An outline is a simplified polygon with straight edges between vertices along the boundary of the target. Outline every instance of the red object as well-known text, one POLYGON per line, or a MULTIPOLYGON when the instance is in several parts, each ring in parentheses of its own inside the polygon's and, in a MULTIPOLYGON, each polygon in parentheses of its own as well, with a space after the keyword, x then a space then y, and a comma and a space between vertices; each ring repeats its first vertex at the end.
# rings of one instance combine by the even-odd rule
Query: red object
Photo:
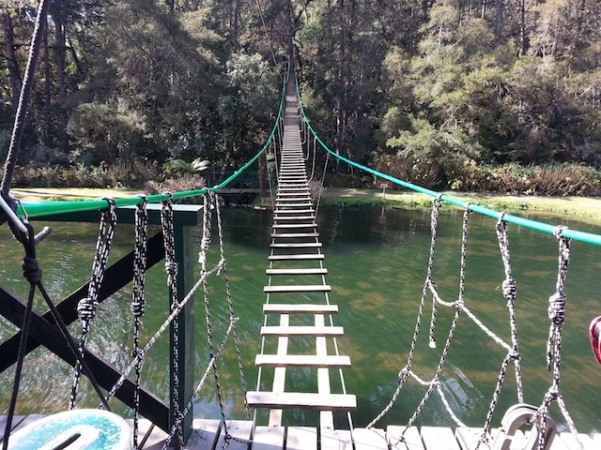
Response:
POLYGON ((601 315, 592 321, 589 328, 589 336, 593 353, 598 363, 601 364, 601 341, 600 337, 601 331, 601 315))

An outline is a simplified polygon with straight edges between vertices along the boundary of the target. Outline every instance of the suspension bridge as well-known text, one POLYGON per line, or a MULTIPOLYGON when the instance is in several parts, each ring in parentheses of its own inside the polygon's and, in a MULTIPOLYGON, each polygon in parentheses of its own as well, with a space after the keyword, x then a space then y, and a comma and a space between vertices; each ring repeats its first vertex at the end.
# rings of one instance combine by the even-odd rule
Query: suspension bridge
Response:
MULTIPOLYGON (((100 406, 107 409, 113 396, 128 405, 136 412, 125 429, 134 436, 125 448, 285 448, 290 449, 381 448, 438 449, 507 448, 509 441, 521 448, 598 448, 601 437, 578 434, 562 401, 559 385, 561 366, 561 327, 565 310, 563 286, 567 272, 570 238, 599 244, 599 236, 530 221, 470 204, 463 204, 460 294, 456 301, 443 301, 432 277, 436 244, 437 216, 442 202, 458 202, 418 187, 414 188, 434 197, 432 213, 432 239, 427 275, 407 365, 400 370, 397 390, 380 415, 364 428, 353 427, 352 413, 357 407, 356 395, 345 390, 344 371, 352 365, 349 357, 339 352, 337 338, 344 335, 344 327, 333 323, 339 307, 329 299, 333 288, 327 282, 328 273, 316 219, 319 210, 308 181, 306 159, 309 149, 302 143, 301 132, 314 132, 308 123, 301 125, 304 114, 294 76, 289 79, 272 138, 280 137, 277 184, 266 272, 264 323, 260 331, 261 347, 254 361, 259 373, 256 389, 248 390, 240 357, 238 361, 248 415, 246 420, 230 420, 221 405, 221 418, 195 420, 192 416, 193 400, 213 371, 218 394, 220 387, 216 361, 229 339, 239 348, 234 307, 225 278, 231 325, 218 343, 211 328, 208 288, 208 279, 227 272, 219 204, 215 197, 220 186, 195 192, 164 194, 142 198, 69 202, 50 202, 19 205, 16 212, 9 208, 4 211, 15 231, 22 227, 28 232, 19 236, 26 250, 26 278, 43 296, 51 310, 42 316, 29 308, 32 297, 25 303, 2 287, 3 315, 23 330, 0 345, 4 368, 22 360, 31 348, 40 344, 72 365, 75 371, 70 410, 74 411, 81 377, 89 378, 100 397, 100 406), (516 296, 515 282, 512 276, 506 223, 513 221, 555 234, 559 243, 558 279, 549 338, 549 363, 555 377, 540 407, 523 404, 514 303, 516 296), (483 427, 477 429, 464 426, 451 410, 440 387, 439 379, 460 316, 467 316, 507 352, 483 427), (53 220, 98 220, 88 212, 102 210, 95 262, 89 283, 54 307, 37 273, 33 230, 23 213, 53 220), (468 217, 471 211, 496 216, 498 237, 506 278, 503 284, 511 326, 511 343, 503 341, 472 314, 463 299, 468 217), (133 280, 132 309, 135 323, 134 358, 126 371, 117 370, 86 349, 86 338, 100 302, 133 280), (154 336, 143 346, 138 331, 144 311, 144 272, 163 258, 166 262, 172 314, 154 336), (436 308, 450 307, 455 316, 435 374, 429 381, 413 371, 412 365, 428 295, 433 301, 429 331, 430 344, 435 347, 436 308), (171 397, 167 405, 142 386, 140 369, 147 351, 167 329, 172 340, 171 397), (197 289, 204 292, 209 350, 212 358, 196 387, 190 375, 195 373, 189 329, 193 311, 189 300, 197 289), (426 394, 408 424, 377 428, 378 421, 390 410, 410 379, 426 387, 426 394), (421 410, 432 396, 438 394, 458 424, 457 429, 415 425, 421 410), (116 221, 133 223, 136 230, 134 251, 109 268, 107 263, 116 221), (496 427, 491 420, 495 405, 510 366, 514 364, 518 390, 518 404, 496 427), (185 274, 187 261, 176 253, 188 253, 193 245, 183 229, 200 222, 202 232, 199 254, 202 268, 200 279, 190 282, 185 274), (284 412, 299 409, 319 410, 320 420, 311 427, 285 425, 284 412), (286 391, 296 370, 315 374, 315 392, 286 391), (559 434, 547 408, 558 401, 571 430, 559 434), (219 241, 219 262, 210 267, 211 225, 216 210, 219 241), (173 205, 174 198, 200 194, 205 198, 202 207, 173 205), (79 340, 71 336, 65 325, 80 319, 83 331, 79 340), (269 410, 267 424, 257 423, 250 410, 269 410), (147 238, 147 223, 161 224, 161 233, 147 238), (334 413, 345 415, 348 427, 335 429, 334 413), (518 426, 533 423, 535 432, 524 434, 518 426), (19 340, 26 343, 17 351, 19 340), (332 375, 340 380, 332 384, 332 375)), ((16 446, 24 439, 20 429, 37 436, 55 416, 15 416, 13 411, 2 418, 6 437, 11 429, 16 446)), ((411 188, 415 187, 378 172, 378 176, 411 188)))
MULTIPOLYGON (((282 449, 502 449, 514 448, 543 449, 601 448, 601 436, 578 433, 561 392, 562 352, 562 328, 566 319, 567 299, 565 287, 570 258, 570 243, 574 240, 601 246, 599 235, 541 223, 461 201, 380 173, 337 154, 322 142, 305 115, 295 74, 289 69, 276 122, 265 146, 241 168, 216 186, 197 190, 127 198, 18 204, 10 194, 10 181, 23 122, 16 122, 2 182, 0 223, 6 223, 24 252, 23 273, 30 289, 25 301, 0 282, 0 314, 20 330, 0 344, 0 371, 15 365, 11 400, 0 422, 3 449, 62 448, 161 449, 176 448, 203 449, 225 448, 282 449), (312 141, 331 156, 394 184, 432 197, 431 241, 424 283, 406 364, 400 367, 395 391, 380 413, 366 426, 354 427, 351 413, 359 407, 355 393, 347 392, 344 374, 353 361, 339 349, 338 339, 345 334, 344 326, 334 324, 338 306, 332 302, 326 260, 317 225, 320 192, 312 192, 305 162, 312 141), (248 388, 240 347, 234 301, 228 277, 219 193, 268 150, 277 159, 277 185, 266 270, 264 320, 258 337, 261 346, 254 362, 258 373, 256 389, 248 388), (507 223, 554 235, 557 241, 557 281, 549 301, 546 361, 552 379, 538 405, 525 404, 516 314, 517 287, 512 268, 507 223), (453 410, 441 385, 442 372, 461 321, 469 321, 504 354, 486 413, 480 428, 467 427, 453 410), (97 222, 100 211, 100 225, 89 282, 56 304, 45 287, 35 247, 50 235, 48 229, 36 234, 30 220, 41 217, 51 221, 97 222), (474 212, 494 219, 503 269, 502 294, 507 303, 508 341, 497 335, 472 310, 464 298, 469 216, 474 212), (72 366, 72 384, 63 414, 21 416, 16 409, 24 359, 40 345, 72 366), (133 332, 128 366, 116 368, 90 349, 88 340, 101 302, 130 283, 133 332), (442 297, 434 276, 439 212, 443 202, 462 208, 459 295, 450 301, 442 297), (147 339, 142 337, 141 325, 146 309, 145 272, 164 260, 170 309, 166 321, 147 339), (148 352, 165 333, 170 338, 169 399, 165 400, 145 387, 141 369, 148 352), (219 361, 225 346, 235 347, 245 418, 231 418, 224 405, 219 361), (378 424, 395 407, 410 383, 422 387, 424 393, 407 423, 378 428, 378 424), (135 233, 132 251, 109 266, 108 262, 117 223, 133 223, 135 233), (455 429, 423 425, 418 422, 425 406, 436 396, 456 425, 455 429), (204 312, 209 363, 199 370, 195 357, 194 326, 195 308, 204 312), (194 402, 210 380, 215 390, 219 417, 194 419, 194 402), (216 331, 209 283, 223 283, 228 325, 223 335, 216 331), (416 368, 417 342, 425 337, 433 349, 442 343, 434 373, 422 374, 416 368), (494 418, 500 395, 510 374, 514 378, 516 403, 497 423, 494 418), (292 424, 287 412, 302 409, 319 411, 317 424, 292 424), (98 396, 98 410, 77 409, 84 384, 98 396), (437 338, 437 319, 443 308, 451 312, 451 324, 444 339, 437 338), (315 377, 307 391, 289 390, 298 371, 315 377), (117 400, 132 410, 128 423, 110 411, 117 400), (173 204, 177 199, 201 196, 203 205, 186 206, 173 204), (38 295, 49 310, 41 315, 34 307, 38 295), (200 227, 201 243, 195 243, 190 228, 200 227), (198 255, 201 274, 194 276, 194 248, 198 255), (263 424, 256 412, 267 409, 268 420, 263 424), (149 237, 149 225, 158 225, 161 230, 149 237), (193 305, 194 294, 202 294, 202 305, 193 305), (346 426, 340 429, 334 415, 345 418, 346 426), (79 337, 67 327, 79 323, 79 337), (555 425, 559 418, 565 425, 565 432, 555 425), (559 417, 551 415, 550 407, 557 407, 559 417)), ((595 319, 588 330, 595 357, 601 363, 601 318, 595 319)), ((28 81, 24 80, 21 102, 27 102, 28 81)))

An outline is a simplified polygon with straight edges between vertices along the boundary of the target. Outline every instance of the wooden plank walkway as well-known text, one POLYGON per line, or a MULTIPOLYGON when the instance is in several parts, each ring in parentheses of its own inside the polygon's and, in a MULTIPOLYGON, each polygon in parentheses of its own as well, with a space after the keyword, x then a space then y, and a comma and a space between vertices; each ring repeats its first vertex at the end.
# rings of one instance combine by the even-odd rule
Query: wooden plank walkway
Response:
MULTIPOLYGON (((306 450, 310 449, 323 450, 337 449, 360 450, 396 449, 401 450, 475 450, 481 430, 476 428, 453 429, 444 427, 411 427, 405 433, 405 442, 399 442, 399 438, 405 429, 404 426, 388 426, 386 430, 357 428, 352 432, 345 430, 323 429, 320 434, 316 428, 308 427, 278 427, 254 426, 252 421, 226 421, 228 433, 235 438, 228 443, 227 449, 262 450, 293 449, 306 450)), ((208 419, 194 419, 192 434, 185 446, 185 450, 216 450, 224 448, 226 431, 221 421, 208 419)), ((166 442, 166 433, 151 424, 147 419, 140 422, 140 450, 161 450, 166 442)), ((563 432, 557 435, 550 450, 575 450, 580 448, 577 442, 577 438, 570 433, 563 432)), ((585 450, 599 450, 601 446, 601 434, 586 435, 581 433, 578 437, 585 450)), ((16 416, 13 422, 14 431, 32 423, 45 416, 38 414, 27 416, 16 416)), ((517 432, 512 448, 524 448, 527 438, 522 432, 517 432)), ((0 442, 2 442, 6 417, 0 415, 0 442)), ((493 429, 493 439, 498 431, 493 429)), ((481 445, 483 450, 491 447, 481 445)))
MULTIPOLYGON (((343 392, 334 393, 330 383, 330 369, 340 373, 341 368, 351 366, 349 356, 327 353, 338 347, 333 340, 344 334, 343 327, 333 325, 332 314, 338 313, 338 308, 330 303, 329 295, 332 289, 326 282, 327 269, 322 265, 325 258, 319 238, 316 214, 310 192, 300 135, 298 106, 293 86, 290 85, 286 101, 283 142, 276 198, 267 271, 268 282, 264 289, 266 296, 264 325, 261 329, 262 347, 277 348, 276 354, 258 354, 254 364, 262 370, 270 369, 274 372, 272 386, 262 386, 246 395, 249 407, 269 409, 269 427, 280 427, 284 411, 292 409, 310 409, 320 411, 320 429, 334 430, 333 411, 349 411, 356 408, 356 397, 343 392), (316 392, 285 391, 299 372, 316 377, 316 383, 309 383, 316 392), (313 324, 290 326, 297 318, 313 314, 313 324), (296 354, 290 354, 289 345, 295 350, 296 354)), ((288 429, 285 435, 287 448, 316 448, 318 441, 314 429, 293 427, 288 429)), ((282 435, 265 431, 262 437, 281 441, 282 435)))

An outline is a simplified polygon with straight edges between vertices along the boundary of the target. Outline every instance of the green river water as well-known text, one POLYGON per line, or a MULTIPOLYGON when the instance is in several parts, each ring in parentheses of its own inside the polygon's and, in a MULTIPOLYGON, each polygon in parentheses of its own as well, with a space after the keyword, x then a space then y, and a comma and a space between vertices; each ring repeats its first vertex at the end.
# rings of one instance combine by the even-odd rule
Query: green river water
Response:
MULTIPOLYGON (((352 415, 355 426, 364 426, 385 407, 396 387, 397 373, 405 365, 426 270, 430 237, 430 212, 375 208, 320 209, 319 228, 329 273, 326 281, 333 286, 331 301, 339 305, 340 313, 334 317, 335 324, 344 326, 345 336, 339 339, 341 353, 351 356, 352 368, 343 370, 348 391, 357 395, 358 411, 352 415)), ((568 308, 564 334, 561 392, 580 432, 601 431, 601 368, 593 359, 587 335, 588 323, 601 312, 601 248, 574 241, 567 283, 568 308)), ((526 402, 539 405, 552 378, 545 368, 548 297, 554 293, 557 268, 557 242, 555 237, 510 225, 510 242, 514 275, 518 284, 517 312, 526 402)), ((260 349, 259 330, 263 323, 262 307, 271 220, 271 212, 246 209, 224 209, 226 253, 244 363, 249 386, 255 388, 257 371, 252 362, 260 349)), ((482 425, 505 352, 462 316, 442 379, 443 388, 460 420, 471 426, 482 425)), ((468 307, 495 332, 507 340, 509 336, 508 316, 500 288, 504 276, 493 220, 472 214, 470 220, 465 300, 468 307)), ((52 235, 39 246, 39 258, 44 274, 44 282, 52 297, 58 300, 88 280, 95 246, 97 224, 54 223, 52 235)), ((38 349, 26 359, 17 412, 21 414, 57 412, 67 407, 72 370, 48 352, 38 349)), ((130 360, 132 330, 128 287, 102 304, 90 340, 90 347, 122 369, 130 360)), ((461 211, 444 207, 439 222, 438 244, 433 275, 445 300, 454 300, 458 293, 461 211)), ((168 308, 163 264, 150 270, 147 282, 148 311, 144 319, 142 342, 146 342, 166 317, 168 308)), ((4 225, 0 234, 0 282, 24 299, 28 290, 20 271, 22 252, 4 225)), ((233 340, 227 346, 219 366, 226 410, 233 418, 242 418, 242 397, 233 340)), ((163 398, 168 398, 168 339, 165 335, 149 353, 143 372, 144 385, 163 398)), ((427 344, 428 319, 424 324, 413 369, 424 378, 432 376, 454 311, 440 309, 437 333, 440 348, 433 350, 427 344)), ((425 389, 410 381, 403 390, 395 407, 377 426, 407 423, 425 389)), ((211 308, 216 339, 222 335, 228 323, 221 279, 211 281, 211 308)), ((196 298, 197 361, 203 371, 207 361, 205 317, 201 294, 196 298)), ((220 417, 212 382, 202 389, 194 414, 200 417, 220 417)), ((418 423, 433 425, 451 425, 451 420, 435 395, 426 407, 418 423)), ((111 262, 130 251, 134 232, 130 225, 120 225, 117 230, 111 262)), ((510 371, 494 421, 497 426, 505 409, 516 402, 514 377, 510 371)), ((12 369, 0 374, 1 415, 7 411, 13 373, 12 369)), ((290 387, 309 388, 315 375, 300 370, 290 387)), ((97 400, 85 382, 80 406, 96 406, 97 400)), ((299 412, 289 419, 311 425, 315 417, 299 412)), ((3 320, 0 324, 0 337, 3 341, 15 329, 3 320)), ((601 229, 573 222, 566 225, 598 233, 601 229)), ((551 413, 557 422, 565 422, 556 406, 551 413)), ((125 416, 132 412, 116 406, 125 416)), ((37 310, 46 310, 38 300, 37 310)), ((73 333, 78 334, 78 326, 72 326, 73 333)), ((45 223, 35 222, 36 230, 45 223)))

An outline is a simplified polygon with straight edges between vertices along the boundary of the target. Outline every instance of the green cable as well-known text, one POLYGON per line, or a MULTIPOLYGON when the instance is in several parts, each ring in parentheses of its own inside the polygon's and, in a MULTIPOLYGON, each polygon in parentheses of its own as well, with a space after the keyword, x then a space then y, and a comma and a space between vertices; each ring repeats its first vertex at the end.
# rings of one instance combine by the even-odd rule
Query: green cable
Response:
POLYGON ((380 172, 355 162, 332 151, 321 139, 312 127, 304 111, 297 78, 296 80, 296 92, 299 103, 299 108, 303 119, 314 137, 327 152, 338 159, 366 172, 391 182, 397 185, 434 198, 440 197, 441 201, 464 208, 468 208, 472 211, 495 219, 502 218, 505 222, 528 228, 545 233, 553 235, 557 232, 563 237, 596 245, 601 245, 601 235, 592 233, 584 232, 567 228, 561 228, 545 223, 525 218, 507 213, 503 213, 487 207, 465 201, 458 198, 437 192, 408 182, 380 172))
MULTIPOLYGON (((22 217, 41 217, 46 215, 85 211, 100 210, 107 208, 109 206, 107 201, 103 199, 94 199, 96 200, 33 202, 25 202, 18 204, 17 214, 22 217)), ((261 150, 225 180, 213 187, 204 188, 195 190, 183 191, 172 193, 172 199, 180 199, 203 195, 209 192, 217 192, 228 185, 258 159, 266 150, 274 137, 283 112, 285 101, 285 92, 287 76, 285 76, 281 94, 281 98, 279 110, 272 130, 266 142, 261 150)), ((123 207, 141 204, 143 200, 141 196, 134 196, 131 197, 113 199, 117 207, 123 207)), ((162 194, 149 195, 145 197, 148 203, 156 203, 168 200, 170 194, 164 193, 162 194)))

